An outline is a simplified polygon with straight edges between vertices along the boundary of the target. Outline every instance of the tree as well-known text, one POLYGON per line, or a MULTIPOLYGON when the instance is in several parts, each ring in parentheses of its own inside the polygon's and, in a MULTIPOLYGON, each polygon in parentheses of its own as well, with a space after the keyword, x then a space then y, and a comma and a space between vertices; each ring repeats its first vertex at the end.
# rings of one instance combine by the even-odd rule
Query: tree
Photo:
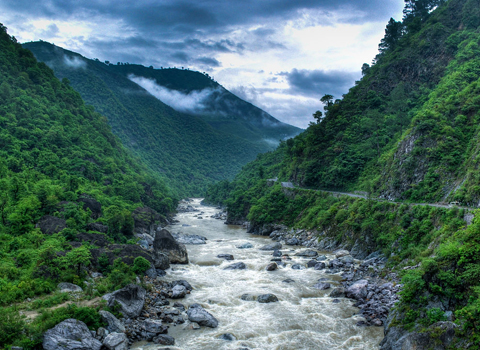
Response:
MULTIPOLYGON (((404 33, 404 26, 402 22, 396 21, 391 17, 385 29, 385 36, 381 41, 379 45, 379 51, 382 53, 388 50, 393 50, 404 33)), ((362 68, 362 74, 363 72, 363 66, 362 68)))
POLYGON ((317 122, 317 124, 321 122, 323 115, 324 114, 320 111, 316 111, 313 115, 314 118, 317 122))
POLYGON ((333 103, 333 95, 327 94, 326 94, 319 100, 325 105, 324 109, 327 110, 333 103))
POLYGON ((364 63, 361 68, 362 74, 362 76, 365 76, 368 72, 370 69, 371 68, 369 64, 365 63, 364 63))
POLYGON ((419 30, 421 23, 425 22, 433 10, 445 2, 445 0, 405 0, 405 7, 403 11, 404 17, 403 22, 407 27, 409 31, 415 31, 419 30))

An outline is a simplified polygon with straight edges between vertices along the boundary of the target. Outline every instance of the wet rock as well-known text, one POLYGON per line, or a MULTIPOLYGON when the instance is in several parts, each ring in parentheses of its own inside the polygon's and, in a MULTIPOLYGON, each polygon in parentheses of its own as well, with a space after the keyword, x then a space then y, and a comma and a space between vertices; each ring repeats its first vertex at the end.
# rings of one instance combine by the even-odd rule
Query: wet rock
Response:
POLYGON ((256 296, 255 296, 251 294, 246 293, 241 296, 241 299, 245 301, 254 301, 256 300, 256 296))
POLYGON ((314 269, 317 270, 322 270, 326 268, 326 264, 322 262, 318 262, 320 263, 315 264, 314 269))
POLYGON ((241 249, 248 249, 253 248, 253 245, 252 244, 247 242, 248 243, 244 243, 240 245, 236 246, 236 248, 241 249))
POLYGON ((318 262, 315 260, 311 260, 307 262, 307 267, 310 268, 315 267, 316 264, 317 266, 318 262))
POLYGON ((278 250, 274 250, 273 255, 275 257, 281 257, 282 255, 281 251, 277 249, 278 250))
POLYGON ((182 304, 178 302, 175 302, 173 305, 173 307, 178 309, 183 312, 184 311, 186 310, 185 306, 182 304))
POLYGON ((332 298, 337 298, 346 296, 345 295, 345 289, 342 287, 337 287, 333 289, 329 296, 332 298))
POLYGON ((157 270, 153 267, 149 269, 145 272, 145 275, 152 279, 155 279, 158 275, 157 270))
POLYGON ((100 316, 101 315, 102 319, 107 325, 106 329, 111 333, 115 332, 118 333, 124 333, 125 331, 125 327, 114 315, 107 311, 103 310, 99 311, 100 316))
POLYGON ((338 299, 334 299, 333 298, 332 303, 339 303, 342 302, 338 299))
POLYGON ((192 322, 191 324, 191 328, 194 330, 200 329, 201 328, 199 324, 195 322, 192 322))
POLYGON ((162 277, 166 275, 166 272, 164 270, 156 268, 158 269, 156 269, 157 275, 157 277, 162 277))
POLYGON ((317 257, 316 260, 319 261, 323 261, 327 260, 327 257, 325 255, 321 255, 317 257))
POLYGON ((172 288, 172 294, 171 298, 174 299, 184 298, 185 297, 187 293, 187 289, 182 285, 177 285, 172 288))
POLYGON ((105 295, 102 297, 106 300, 109 307, 114 307, 117 303, 120 307, 120 310, 125 317, 135 318, 139 316, 143 308, 145 302, 145 298, 146 292, 140 285, 131 284, 121 289, 105 295))
POLYGON ((266 268, 266 271, 274 271, 278 269, 278 265, 274 262, 269 264, 268 264, 266 268))
POLYGON ((215 317, 208 312, 198 304, 194 304, 192 305, 191 305, 187 312, 187 314, 189 321, 198 323, 201 326, 215 328, 218 326, 218 322, 215 317))
POLYGON ((271 293, 267 294, 263 294, 258 296, 257 298, 257 302, 262 303, 266 303, 277 302, 278 300, 278 299, 274 294, 270 294, 271 293))
POLYGON ((242 262, 238 262, 230 265, 224 268, 224 270, 241 270, 246 269, 246 265, 242 262))
POLYGON ((293 264, 291 267, 292 269, 297 270, 303 270, 307 268, 304 265, 300 264, 293 264))
POLYGON ((57 233, 61 231, 67 227, 66 222, 65 220, 60 218, 48 215, 46 215, 41 218, 36 225, 36 227, 40 229, 43 234, 46 234, 51 235, 57 233))
POLYGON ((281 258, 274 258, 269 261, 276 262, 281 262, 282 261, 281 258))
POLYGON ((162 324, 162 321, 158 320, 150 319, 146 319, 143 323, 142 328, 146 331, 155 335, 160 334, 166 334, 168 331, 168 327, 162 324))
POLYGON ((172 235, 178 243, 193 245, 197 245, 206 244, 207 238, 202 236, 196 235, 185 234, 181 233, 176 233, 178 234, 172 234, 172 235))
POLYGON ((354 259, 351 255, 348 255, 344 256, 338 259, 341 261, 346 265, 349 265, 354 264, 354 259))
POLYGON ((320 282, 316 284, 313 287, 317 289, 322 290, 330 289, 331 287, 330 283, 324 282, 320 282))
POLYGON ((289 278, 282 281, 284 283, 292 283, 296 281, 294 280, 289 278))
POLYGON ((165 229, 163 229, 156 233, 154 243, 154 251, 155 253, 159 252, 166 253, 171 264, 188 264, 188 256, 186 248, 184 244, 178 243, 170 233, 170 232, 165 229))
POLYGON ((93 337, 86 324, 81 321, 73 319, 67 319, 58 324, 53 328, 50 329, 45 332, 43 342, 43 348, 46 350, 56 350, 60 349, 65 350, 72 350, 85 349, 100 350, 102 343, 93 337))
POLYGON ((346 289, 346 297, 358 300, 365 299, 368 293, 367 289, 368 281, 366 280, 359 280, 346 289))
POLYGON ((70 283, 66 282, 62 282, 57 285, 57 289, 61 290, 59 291, 62 292, 82 292, 83 290, 80 286, 70 283))
POLYGON ((301 242, 295 237, 291 238, 290 238, 285 241, 285 244, 288 245, 292 245, 292 246, 301 244, 301 242))
POLYGON ((155 344, 166 345, 174 345, 175 343, 175 339, 171 336, 164 334, 166 335, 160 335, 152 339, 155 344))
POLYGON ((234 256, 230 254, 220 254, 216 256, 218 257, 216 258, 220 258, 230 261, 230 260, 234 260, 234 256))
POLYGON ((269 244, 268 244, 261 247, 260 250, 268 251, 272 250, 273 251, 282 249, 282 244, 278 242, 273 243, 269 244))
POLYGON ((350 255, 350 252, 347 250, 340 250, 335 252, 335 256, 336 258, 340 258, 344 256, 350 255))
POLYGON ((193 289, 193 288, 190 284, 190 283, 185 280, 178 280, 171 282, 172 286, 173 287, 178 286, 176 285, 181 285, 185 287, 188 291, 192 291, 193 289))
POLYGON ((128 350, 128 340, 127 336, 123 333, 118 333, 114 332, 107 335, 104 340, 103 344, 107 349, 112 350, 128 350))
POLYGON ((227 341, 235 341, 236 339, 236 337, 229 333, 226 333, 221 335, 220 334, 219 339, 227 341))
POLYGON ((296 253, 295 256, 305 257, 309 257, 314 258, 318 256, 318 252, 315 252, 317 251, 306 249, 308 250, 304 250, 306 251, 296 253))

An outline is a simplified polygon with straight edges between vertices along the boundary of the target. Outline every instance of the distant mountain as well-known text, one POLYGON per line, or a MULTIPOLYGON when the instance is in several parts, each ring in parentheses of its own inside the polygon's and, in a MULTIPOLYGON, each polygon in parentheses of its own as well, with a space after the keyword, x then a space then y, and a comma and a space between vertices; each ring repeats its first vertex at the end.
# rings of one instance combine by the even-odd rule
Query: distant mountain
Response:
POLYGON ((34 53, 37 59, 46 63, 60 79, 67 78, 72 87, 77 90, 85 101, 107 117, 113 131, 122 141, 124 145, 145 161, 153 170, 162 175, 169 186, 180 195, 201 195, 209 184, 219 180, 231 178, 248 162, 254 159, 258 153, 272 150, 280 139, 298 134, 301 130, 278 121, 256 107, 236 97, 204 74, 181 69, 154 69, 138 65, 110 64, 88 59, 78 54, 45 42, 33 42, 22 45, 34 53))

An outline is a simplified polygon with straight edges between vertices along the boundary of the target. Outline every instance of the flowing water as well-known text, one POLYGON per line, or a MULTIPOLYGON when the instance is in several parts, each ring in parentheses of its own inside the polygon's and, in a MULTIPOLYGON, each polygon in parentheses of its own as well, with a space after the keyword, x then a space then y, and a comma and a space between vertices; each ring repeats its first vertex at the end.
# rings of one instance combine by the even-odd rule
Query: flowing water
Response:
MULTIPOLYGON (((176 339, 175 345, 167 348, 188 350, 239 349, 243 348, 264 350, 337 349, 378 349, 378 345, 383 337, 383 327, 359 327, 355 324, 364 318, 357 315, 358 310, 350 299, 340 298, 340 303, 332 303, 332 298, 328 297, 331 290, 322 291, 311 288, 320 278, 327 278, 334 288, 342 278, 338 275, 330 275, 313 269, 293 270, 290 266, 295 263, 305 263, 309 260, 294 257, 295 252, 306 248, 285 246, 282 252, 290 255, 293 259, 287 262, 287 266, 272 272, 264 270, 272 258, 272 251, 262 251, 257 248, 273 242, 267 237, 253 236, 238 226, 227 226, 221 221, 209 217, 219 211, 211 207, 202 206, 199 199, 195 199, 191 205, 204 212, 201 216, 198 212, 180 213, 175 217, 181 223, 168 227, 169 231, 200 235, 207 237, 207 244, 199 245, 187 245, 190 262, 188 265, 176 265, 171 268, 165 278, 169 281, 185 279, 195 288, 190 295, 180 300, 186 307, 194 303, 198 303, 219 320, 219 327, 214 329, 203 327, 198 330, 191 329, 188 321, 184 324, 170 327, 169 334, 176 339), (272 293, 278 297, 279 302, 264 304, 253 301, 245 301, 240 298, 245 293, 256 295, 272 293), (222 270, 227 266, 236 262, 244 262, 248 267, 244 270, 222 270), (236 337, 236 341, 226 341, 218 338, 224 333, 230 333, 236 337), (215 258, 219 254, 232 254, 236 260, 231 261, 215 258), (249 241, 254 246, 250 249, 239 249, 235 247, 249 241), (289 278, 295 281, 291 283, 281 282, 289 278)), ((140 350, 161 349, 167 347, 139 342, 134 348, 140 350)))

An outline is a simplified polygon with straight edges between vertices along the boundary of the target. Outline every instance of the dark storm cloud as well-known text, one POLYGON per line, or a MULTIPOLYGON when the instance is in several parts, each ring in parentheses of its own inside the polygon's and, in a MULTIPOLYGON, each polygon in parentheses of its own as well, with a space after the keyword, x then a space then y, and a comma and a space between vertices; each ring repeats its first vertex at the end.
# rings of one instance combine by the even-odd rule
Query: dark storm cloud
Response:
POLYGON ((355 80, 360 78, 361 74, 357 73, 338 71, 308 70, 300 70, 294 69, 290 72, 286 73, 280 73, 279 75, 285 76, 290 86, 291 90, 305 96, 321 96, 325 94, 331 94, 338 98, 340 98, 342 94, 346 93, 350 87, 354 84, 355 80))
POLYGON ((128 24, 138 28, 142 28, 145 34, 149 31, 150 35, 156 35, 160 33, 183 34, 189 33, 210 32, 220 33, 233 26, 255 23, 262 23, 261 20, 272 21, 291 18, 297 15, 299 11, 316 9, 326 12, 337 10, 356 12, 356 16, 350 17, 347 21, 356 23, 375 19, 389 12, 393 1, 377 0, 366 1, 362 0, 245 0, 206 0, 199 2, 195 0, 174 1, 168 0, 141 0, 125 2, 121 1, 90 0, 78 1, 50 0, 32 2, 28 0, 15 0, 3 5, 13 10, 23 9, 27 8, 30 14, 49 18, 56 18, 60 16, 83 17, 99 15, 114 18, 120 18, 128 24))

